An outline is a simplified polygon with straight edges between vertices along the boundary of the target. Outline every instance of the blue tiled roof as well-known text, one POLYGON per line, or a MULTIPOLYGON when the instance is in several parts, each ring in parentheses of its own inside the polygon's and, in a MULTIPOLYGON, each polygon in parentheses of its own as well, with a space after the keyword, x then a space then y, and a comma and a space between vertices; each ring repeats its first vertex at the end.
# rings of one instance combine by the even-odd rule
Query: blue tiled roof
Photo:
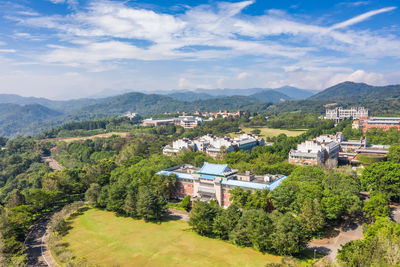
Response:
POLYGON ((203 179, 214 180, 215 178, 215 176, 202 174, 201 173, 200 178, 203 179))
POLYGON ((267 184, 256 183, 243 181, 237 180, 233 180, 227 179, 229 180, 222 180, 221 183, 222 184, 236 186, 249 188, 254 189, 268 189, 269 185, 267 184))
POLYGON ((175 172, 167 171, 163 170, 156 173, 157 174, 162 175, 166 175, 168 176, 172 174, 175 174, 177 178, 188 179, 194 179, 194 178, 191 174, 175 172))
POLYGON ((283 180, 287 178, 287 176, 284 176, 276 180, 270 184, 269 185, 269 190, 273 190, 280 185, 283 181, 283 180))
POLYGON ((198 173, 205 174, 213 175, 224 176, 224 173, 227 172, 231 171, 227 165, 225 164, 214 164, 205 162, 201 169, 198 172, 198 173))
POLYGON ((281 184, 282 182, 287 176, 284 176, 269 184, 265 184, 250 182, 243 181, 237 180, 229 180, 231 179, 221 181, 221 184, 236 186, 254 189, 261 189, 259 190, 266 189, 273 190, 281 184))

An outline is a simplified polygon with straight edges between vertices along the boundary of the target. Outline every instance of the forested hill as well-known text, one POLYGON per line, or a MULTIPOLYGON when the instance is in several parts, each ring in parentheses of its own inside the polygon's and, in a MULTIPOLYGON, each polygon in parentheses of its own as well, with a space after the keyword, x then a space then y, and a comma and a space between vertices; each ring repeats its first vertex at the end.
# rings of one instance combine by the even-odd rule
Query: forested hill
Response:
POLYGON ((114 116, 122 114, 128 111, 140 113, 142 115, 152 115, 167 112, 174 112, 178 111, 193 112, 197 110, 205 111, 232 110, 242 109, 248 111, 259 111, 264 110, 267 106, 264 101, 252 97, 242 96, 237 96, 223 97, 208 99, 203 99, 189 102, 187 101, 180 101, 164 95, 136 93, 129 93, 111 98, 103 102, 85 107, 73 113, 71 116, 75 118, 84 119, 90 119, 98 117, 114 116))
POLYGON ((277 91, 275 90, 264 90, 260 92, 252 95, 250 96, 261 101, 266 102, 276 103, 292 100, 292 98, 285 94, 277 91))
POLYGON ((373 102, 377 100, 386 100, 391 101, 400 99, 400 85, 378 86, 372 86, 364 83, 344 82, 328 88, 308 98, 310 100, 323 100, 340 101, 355 102, 353 103, 362 102, 373 102))
POLYGON ((378 86, 373 86, 362 83, 344 82, 328 88, 316 94, 305 100, 286 102, 270 107, 270 111, 279 113, 282 112, 300 112, 323 113, 325 109, 324 105, 336 103, 336 106, 348 107, 355 106, 363 106, 369 109, 373 115, 400 115, 400 85, 378 86))
POLYGON ((42 122, 54 119, 62 115, 60 112, 53 110, 38 104, 27 105, 7 104, 0 104, 0 136, 12 136, 21 135, 32 134, 33 132, 28 131, 29 126, 34 122, 42 122))
POLYGON ((274 89, 273 90, 284 94, 290 97, 291 99, 298 100, 306 99, 312 96, 315 92, 316 91, 313 91, 301 89, 294 87, 289 86, 286 86, 282 87, 274 89))
POLYGON ((25 97, 14 94, 0 94, 0 103, 4 104, 8 104, 29 105, 38 104, 57 111, 63 113, 68 113, 75 110, 79 109, 85 106, 101 102, 105 100, 104 98, 92 99, 87 98, 67 100, 63 101, 52 100, 45 98, 29 97, 25 97))

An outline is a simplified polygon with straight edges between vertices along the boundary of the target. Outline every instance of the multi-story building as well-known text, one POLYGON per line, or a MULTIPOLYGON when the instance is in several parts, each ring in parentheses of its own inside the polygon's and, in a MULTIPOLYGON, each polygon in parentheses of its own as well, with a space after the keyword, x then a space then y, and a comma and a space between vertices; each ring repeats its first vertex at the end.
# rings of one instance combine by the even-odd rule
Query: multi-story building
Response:
POLYGON ((367 117, 353 123, 353 128, 355 123, 361 125, 362 129, 364 133, 374 128, 386 131, 392 128, 396 128, 399 132, 400 130, 400 117, 367 117))
POLYGON ((343 135, 340 131, 335 135, 322 135, 317 137, 312 140, 308 140, 299 144, 298 145, 296 150, 292 149, 289 153, 289 162, 293 164, 301 165, 324 166, 329 159, 335 165, 337 165, 337 162, 340 148, 340 144, 343 140, 343 135))
POLYGON ((180 116, 176 118, 170 118, 152 119, 154 118, 147 119, 143 121, 143 126, 156 126, 172 124, 181 126, 184 128, 192 128, 196 127, 201 124, 203 120, 199 117, 191 116, 180 116))
POLYGON ((342 107, 338 107, 334 109, 326 109, 326 114, 324 118, 325 119, 335 120, 337 122, 347 119, 353 119, 351 120, 359 119, 363 117, 368 117, 369 115, 369 110, 363 107, 354 107, 347 109, 343 109, 342 107))
POLYGON ((238 170, 230 169, 227 165, 206 163, 201 168, 197 168, 191 165, 181 165, 158 172, 159 175, 175 175, 177 182, 177 189, 174 196, 181 199, 188 195, 189 195, 194 199, 198 199, 202 201, 208 201, 212 199, 216 201, 221 207, 228 207, 231 203, 230 199, 231 195, 229 191, 235 187, 239 187, 253 191, 267 189, 272 190, 279 186, 286 177, 283 175, 266 175, 260 176, 254 175, 249 172, 243 173, 238 173, 238 170))
POLYGON ((211 135, 205 135, 196 139, 192 140, 186 139, 181 139, 173 142, 172 147, 168 144, 163 150, 163 154, 170 155, 187 149, 191 147, 193 151, 199 151, 203 152, 212 157, 216 157, 223 153, 229 153, 234 151, 245 150, 250 150, 254 147, 260 145, 264 145, 264 140, 260 139, 256 136, 251 134, 244 134, 240 136, 235 138, 225 137, 218 137, 211 135))

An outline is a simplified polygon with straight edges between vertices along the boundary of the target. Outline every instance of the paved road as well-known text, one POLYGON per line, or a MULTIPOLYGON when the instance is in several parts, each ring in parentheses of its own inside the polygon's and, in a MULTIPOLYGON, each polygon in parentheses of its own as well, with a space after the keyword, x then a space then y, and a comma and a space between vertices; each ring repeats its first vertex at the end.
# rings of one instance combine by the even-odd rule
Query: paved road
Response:
POLYGON ((28 256, 27 262, 27 266, 33 266, 37 267, 46 266, 58 266, 54 260, 51 255, 49 250, 47 249, 46 240, 48 236, 47 227, 48 223, 50 219, 51 215, 48 215, 39 220, 33 225, 32 225, 30 230, 25 241, 26 248, 26 252, 28 256))
POLYGON ((333 262, 334 262, 337 255, 339 249, 341 249, 341 246, 353 240, 362 239, 363 237, 362 227, 362 223, 354 222, 347 222, 338 227, 333 230, 331 236, 323 239, 313 240, 308 244, 309 249, 314 250, 314 249, 318 252, 327 255, 324 257, 328 259, 333 262))
POLYGON ((50 157, 43 157, 42 159, 43 161, 48 163, 51 169, 52 168, 54 170, 59 170, 60 172, 63 168, 56 160, 50 157))

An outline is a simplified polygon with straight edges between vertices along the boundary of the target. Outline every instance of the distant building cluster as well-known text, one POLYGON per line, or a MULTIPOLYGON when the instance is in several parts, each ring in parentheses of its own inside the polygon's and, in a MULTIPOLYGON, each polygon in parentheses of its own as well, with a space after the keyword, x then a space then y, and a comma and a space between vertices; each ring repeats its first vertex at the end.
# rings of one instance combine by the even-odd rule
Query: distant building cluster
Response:
POLYGON ((139 118, 140 116, 139 114, 132 112, 128 112, 123 115, 121 116, 126 117, 129 119, 132 120, 139 118))
POLYGON ((289 153, 289 162, 293 164, 301 165, 324 166, 329 160, 333 161, 333 164, 337 166, 338 157, 340 144, 343 140, 343 133, 338 133, 335 135, 322 135, 315 138, 311 140, 308 140, 299 144, 298 145, 296 150, 291 150, 289 153))
POLYGON ((200 115, 204 117, 215 117, 213 118, 221 117, 223 118, 232 117, 234 118, 243 116, 245 113, 244 111, 230 112, 226 110, 224 111, 220 110, 219 112, 208 112, 208 111, 201 113, 200 111, 196 111, 195 115, 200 115))
POLYGON ((191 165, 182 165, 160 171, 156 174, 163 175, 175 175, 177 182, 177 189, 174 196, 181 199, 188 195, 192 197, 192 200, 198 199, 202 201, 206 201, 215 200, 221 207, 228 207, 231 203, 231 195, 229 191, 234 188, 237 187, 253 191, 258 189, 260 190, 264 189, 273 190, 282 183, 286 176, 282 175, 269 175, 269 174, 257 176, 248 172, 242 173, 238 173, 238 170, 230 169, 227 165, 217 164, 205 163, 201 168, 197 168, 191 165))
POLYGON ((354 129, 361 129, 364 133, 374 128, 379 129, 386 131, 392 128, 396 128, 399 132, 400 130, 400 117, 365 117, 354 121, 352 127, 354 129))
POLYGON ((151 126, 170 125, 170 124, 182 126, 183 128, 188 129, 196 127, 201 124, 204 120, 202 118, 194 116, 180 116, 176 118, 165 118, 155 119, 151 118, 149 119, 145 119, 143 122, 143 126, 151 126))
POLYGON ((230 152, 242 150, 250 150, 254 147, 260 145, 264 145, 264 139, 260 139, 256 136, 251 134, 244 134, 235 138, 225 137, 217 137, 209 134, 200 137, 193 140, 186 138, 180 139, 173 142, 172 146, 168 145, 163 148, 163 154, 168 155, 173 155, 185 150, 191 149, 193 151, 199 151, 203 152, 212 157, 217 157, 221 152, 223 150, 228 153, 230 152))
POLYGON ((384 156, 388 153, 388 149, 383 147, 377 146, 368 147, 367 138, 362 138, 359 140, 349 140, 345 141, 343 133, 339 132, 334 135, 322 135, 310 140, 298 144, 297 149, 292 149, 289 153, 289 162, 293 164, 300 165, 322 166, 331 167, 336 167, 339 161, 345 163, 357 163, 357 155, 374 156, 384 156))
POLYGON ((348 109, 345 109, 341 107, 338 107, 334 109, 326 109, 326 114, 324 118, 325 119, 334 120, 337 122, 347 119, 351 119, 354 120, 369 116, 369 110, 363 107, 352 107, 348 109))
POLYGON ((400 117, 370 117, 369 110, 363 107, 354 107, 347 109, 340 107, 338 107, 334 109, 326 109, 326 115, 322 118, 327 119, 334 120, 337 122, 347 119, 355 120, 354 121, 351 128, 356 129, 361 129, 364 133, 374 128, 379 129, 386 131, 391 128, 395 128, 400 132, 400 117))

